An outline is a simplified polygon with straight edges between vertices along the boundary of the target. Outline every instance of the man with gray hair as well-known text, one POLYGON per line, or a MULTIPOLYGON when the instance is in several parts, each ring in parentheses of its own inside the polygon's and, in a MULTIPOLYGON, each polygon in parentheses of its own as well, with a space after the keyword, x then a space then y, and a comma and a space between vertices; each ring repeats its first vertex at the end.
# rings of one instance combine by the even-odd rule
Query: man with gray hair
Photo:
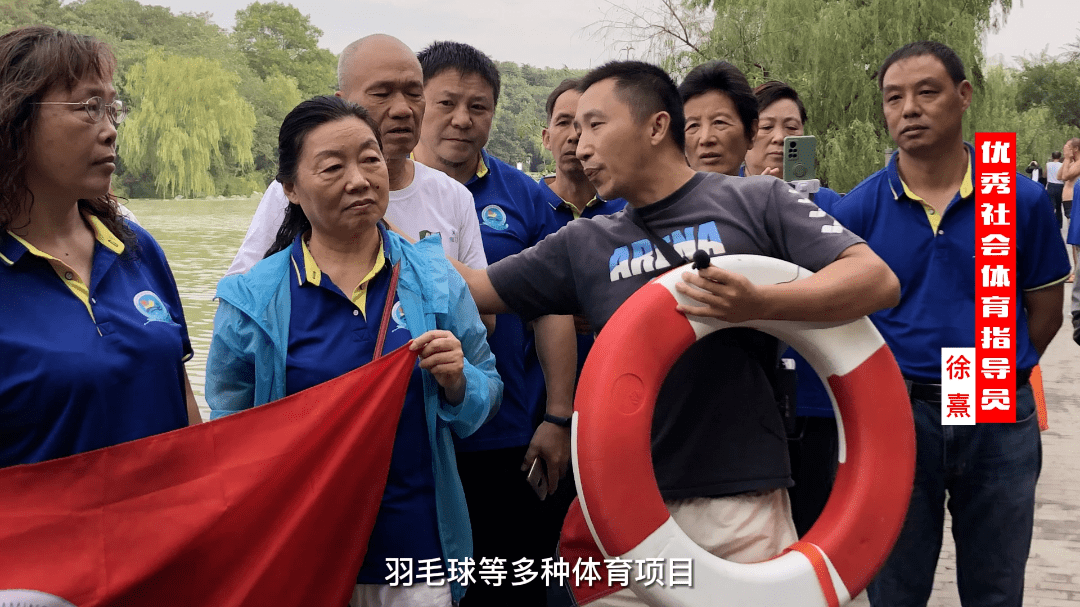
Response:
MULTIPOLYGON (((415 53, 399 40, 384 34, 374 34, 351 43, 341 53, 338 66, 338 95, 365 108, 380 125, 380 133, 390 181, 390 202, 385 216, 395 229, 411 239, 418 240, 432 234, 439 234, 446 254, 472 268, 485 268, 487 264, 472 196, 466 188, 443 173, 413 161, 410 156, 419 139, 425 107, 423 74, 415 53)), ((243 273, 264 257, 278 230, 289 202, 277 181, 269 186, 256 211, 244 240, 227 274, 243 273)))

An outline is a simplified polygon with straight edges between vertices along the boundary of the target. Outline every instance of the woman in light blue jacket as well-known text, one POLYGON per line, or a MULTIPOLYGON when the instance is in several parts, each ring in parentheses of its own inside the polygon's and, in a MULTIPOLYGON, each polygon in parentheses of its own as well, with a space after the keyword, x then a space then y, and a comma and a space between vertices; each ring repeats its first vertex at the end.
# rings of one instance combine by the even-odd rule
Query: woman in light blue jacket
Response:
POLYGON ((408 342, 419 355, 399 421, 386 488, 351 604, 378 605, 403 599, 408 604, 450 605, 465 593, 461 584, 388 586, 387 558, 437 563, 444 575, 451 571, 451 562, 473 557, 469 518, 455 462, 451 432, 465 438, 495 414, 503 391, 476 307, 461 277, 446 260, 437 236, 412 245, 387 229, 381 220, 388 203, 389 182, 377 125, 361 107, 336 97, 320 97, 301 103, 284 120, 279 137, 279 180, 292 203, 269 255, 246 274, 226 277, 218 285, 219 304, 207 366, 206 391, 213 418, 272 401, 338 376, 408 342))

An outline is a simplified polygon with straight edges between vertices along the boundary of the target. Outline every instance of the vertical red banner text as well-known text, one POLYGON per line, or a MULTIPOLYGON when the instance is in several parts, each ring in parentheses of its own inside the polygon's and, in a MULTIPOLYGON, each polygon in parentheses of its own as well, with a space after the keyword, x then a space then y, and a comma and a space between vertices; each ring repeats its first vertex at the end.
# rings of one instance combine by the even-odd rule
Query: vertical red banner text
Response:
POLYGON ((1016 329, 1017 307, 1020 303, 1016 272, 1015 238, 1016 232, 1016 196, 1015 133, 977 133, 975 140, 975 304, 975 350, 976 356, 975 395, 976 423, 1010 423, 1016 420, 1015 398, 1016 388, 1016 329))

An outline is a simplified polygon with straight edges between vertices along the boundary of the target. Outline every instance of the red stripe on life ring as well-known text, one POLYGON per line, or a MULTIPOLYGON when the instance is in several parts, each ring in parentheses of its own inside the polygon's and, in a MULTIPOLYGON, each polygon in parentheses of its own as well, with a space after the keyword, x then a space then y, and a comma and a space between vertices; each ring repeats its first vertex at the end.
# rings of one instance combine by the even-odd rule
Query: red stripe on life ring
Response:
POLYGON ((901 530, 909 502, 914 478, 915 443, 913 418, 906 392, 897 390, 881 390, 881 386, 903 385, 900 371, 887 346, 883 346, 857 368, 843 377, 830 376, 829 383, 840 409, 846 444, 846 461, 839 466, 833 488, 825 509, 802 541, 819 546, 828 557, 852 596, 865 588, 886 559, 901 530))
POLYGON ((828 566, 817 547, 804 541, 799 541, 787 548, 784 552, 796 551, 806 556, 812 565, 828 607, 839 607, 839 601, 828 566))
POLYGON ((675 361, 697 338, 687 318, 676 310, 676 301, 666 287, 651 282, 634 294, 636 306, 620 308, 617 323, 609 322, 602 331, 603 344, 620 344, 626 347, 606 350, 602 356, 589 356, 581 376, 615 380, 579 383, 575 403, 605 403, 579 410, 576 422, 579 436, 604 437, 577 445, 577 465, 586 467, 591 473, 580 480, 585 504, 597 504, 588 512, 601 547, 609 556, 622 555, 639 544, 669 518, 654 476, 650 445, 652 413, 660 386, 675 361))

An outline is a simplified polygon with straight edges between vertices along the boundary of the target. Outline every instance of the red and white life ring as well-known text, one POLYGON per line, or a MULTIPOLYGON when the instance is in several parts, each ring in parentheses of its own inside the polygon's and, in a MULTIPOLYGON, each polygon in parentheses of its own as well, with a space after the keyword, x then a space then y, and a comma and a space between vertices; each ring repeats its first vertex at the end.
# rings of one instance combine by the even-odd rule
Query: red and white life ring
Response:
MULTIPOLYGON (((628 559, 663 558, 694 559, 694 589, 630 585, 651 606, 735 605, 826 606, 843 605, 864 589, 889 554, 904 521, 914 476, 915 441, 912 415, 901 373, 883 339, 867 318, 845 323, 754 321, 734 325, 721 321, 683 315, 675 310, 677 301, 694 304, 673 289, 688 266, 667 272, 639 290, 613 315, 597 339, 583 370, 576 396, 572 440, 573 460, 581 506, 591 534, 607 557, 628 559), (780 556, 761 563, 739 564, 726 561, 699 548, 672 520, 657 487, 651 460, 650 433, 656 395, 672 364, 694 341, 713 331, 733 326, 751 327, 775 336, 798 350, 825 381, 832 398, 840 437, 839 466, 834 486, 823 513, 805 537, 780 556)), ((783 260, 747 255, 713 257, 713 265, 746 275, 754 284, 773 284, 805 278, 813 273, 783 260)))

